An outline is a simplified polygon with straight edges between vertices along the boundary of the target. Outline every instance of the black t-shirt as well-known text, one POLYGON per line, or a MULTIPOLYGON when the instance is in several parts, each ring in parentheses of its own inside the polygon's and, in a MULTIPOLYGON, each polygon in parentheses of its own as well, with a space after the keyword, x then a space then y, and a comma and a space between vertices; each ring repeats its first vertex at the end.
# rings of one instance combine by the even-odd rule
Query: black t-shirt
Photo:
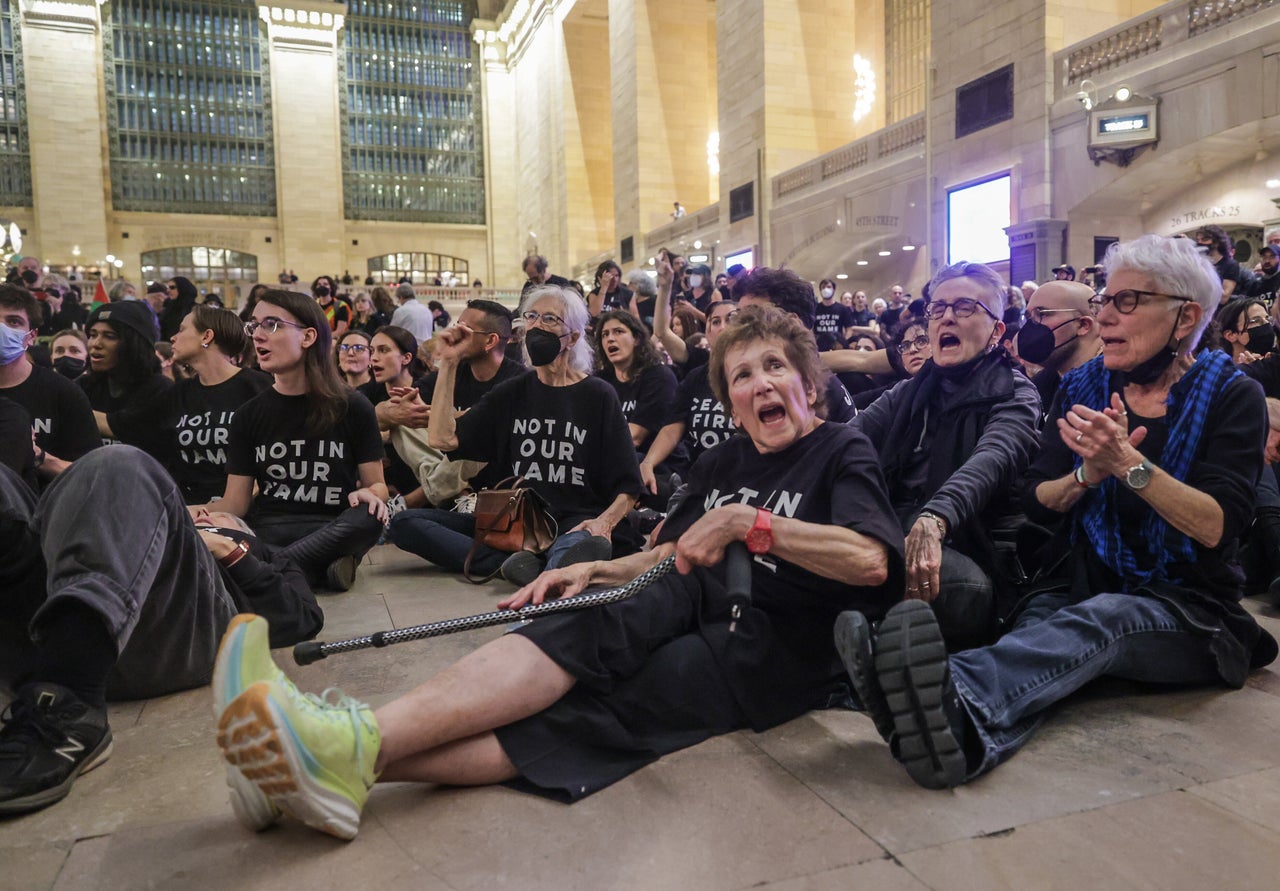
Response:
POLYGON ((115 393, 108 374, 88 373, 75 381, 87 395, 92 410, 105 412, 115 438, 102 438, 102 444, 121 442, 141 448, 167 467, 172 462, 172 430, 169 420, 169 394, 174 384, 167 377, 158 373, 148 379, 128 386, 115 393))
POLYGON ((852 320, 851 325, 858 327, 867 327, 875 317, 873 313, 868 309, 864 309, 860 311, 856 310, 849 310, 852 320))
POLYGON ((649 432, 639 448, 641 452, 647 451, 657 433, 667 421, 676 403, 677 383, 674 373, 666 365, 656 365, 645 369, 627 382, 618 381, 616 377, 602 371, 597 374, 613 387, 619 398, 626 421, 644 428, 649 432))
POLYGON ((171 427, 175 435, 176 458, 171 469, 187 504, 203 504, 224 494, 227 470, 227 454, 232 418, 240 407, 272 386, 272 376, 253 369, 242 369, 226 381, 207 387, 194 378, 177 382, 171 392, 171 427))
POLYGON ((7 467, 34 491, 38 488, 38 480, 35 471, 33 450, 31 446, 30 433, 32 422, 29 414, 24 407, 12 400, 0 395, 0 466, 7 467))
POLYGON ((308 436, 305 431, 309 415, 307 396, 284 396, 271 387, 239 408, 232 421, 227 466, 228 474, 252 477, 260 486, 251 513, 256 516, 337 515, 348 507, 347 496, 360 487, 358 464, 382 461, 383 447, 374 410, 367 399, 353 390, 344 391, 348 410, 332 430, 321 436, 308 436))
MULTIPOLYGON (((469 409, 498 384, 521 375, 527 370, 520 361, 506 354, 494 377, 486 381, 478 381, 472 373, 469 364, 460 364, 456 371, 453 403, 456 411, 469 409)), ((418 391, 424 403, 431 405, 438 372, 431 372, 414 381, 414 386, 418 391)))
POLYGON ((1216 271, 1222 281, 1232 280, 1238 284, 1241 280, 1242 274, 1241 266, 1234 258, 1228 257, 1223 257, 1217 262, 1213 264, 1216 271))
POLYGON ((819 303, 816 309, 814 332, 818 334, 829 334, 839 341, 843 341, 843 333, 846 328, 853 327, 856 323, 851 310, 842 304, 834 303, 830 305, 819 303))
POLYGON ((690 370, 677 386, 673 410, 666 423, 682 423, 686 427, 683 442, 692 462, 704 452, 734 436, 735 428, 728 414, 714 395, 709 384, 709 367, 704 363, 690 370))
POLYGON ((542 383, 535 372, 529 371, 494 388, 457 421, 458 446, 449 458, 487 461, 495 471, 506 476, 523 476, 528 484, 545 499, 563 534, 580 522, 600 515, 619 494, 639 495, 642 487, 637 458, 616 393, 606 382, 592 376, 570 386, 554 387, 542 383))
MULTIPOLYGON (((399 455, 392 442, 388 440, 384 445, 385 456, 384 475, 386 483, 401 495, 420 487, 416 474, 399 455)), ((375 406, 390 399, 386 384, 375 380, 358 388, 357 391, 363 395, 375 406)))
POLYGON ((36 443, 48 453, 66 461, 73 461, 102 443, 88 398, 85 393, 76 383, 49 369, 33 365, 29 376, 24 382, 12 388, 0 388, 0 396, 7 397, 24 408, 30 417, 36 443))
MULTIPOLYGON (((722 667, 738 701, 755 727, 764 727, 795 710, 795 702, 783 701, 778 691, 817 688, 843 674, 831 640, 831 627, 840 611, 857 609, 876 621, 902 596, 904 539, 890 506, 876 453, 868 439, 856 429, 827 422, 779 453, 760 454, 749 437, 737 437, 702 455, 689 474, 690 493, 668 516, 659 540, 674 541, 707 512, 719 506, 741 503, 770 510, 777 517, 848 528, 885 543, 890 554, 888 579, 877 587, 854 586, 824 577, 767 553, 752 559, 752 601, 731 637, 722 616, 703 616, 700 629, 722 667)), ((722 566, 703 571, 723 579, 722 566)))

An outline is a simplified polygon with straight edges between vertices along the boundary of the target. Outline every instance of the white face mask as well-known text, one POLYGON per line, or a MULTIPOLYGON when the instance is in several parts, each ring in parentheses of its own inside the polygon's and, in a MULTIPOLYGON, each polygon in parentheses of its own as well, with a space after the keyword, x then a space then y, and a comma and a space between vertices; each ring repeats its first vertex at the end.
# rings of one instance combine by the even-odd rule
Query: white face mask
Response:
POLYGON ((694 274, 688 277, 688 283, 691 288, 695 288, 700 287, 703 281, 703 276, 694 274))
POLYGON ((821 291, 821 296, 825 299, 831 299, 834 295, 834 289, 830 288, 823 288, 821 291))

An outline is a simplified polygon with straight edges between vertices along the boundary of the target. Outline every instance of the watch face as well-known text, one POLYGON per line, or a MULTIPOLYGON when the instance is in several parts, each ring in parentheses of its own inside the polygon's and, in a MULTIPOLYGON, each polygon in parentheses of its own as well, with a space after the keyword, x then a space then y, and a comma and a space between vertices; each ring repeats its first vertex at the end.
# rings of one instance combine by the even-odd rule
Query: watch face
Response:
POLYGON ((1151 478, 1151 470, 1144 464, 1130 469, 1126 475, 1126 482, 1129 487, 1133 489, 1140 489, 1146 486, 1149 482, 1151 478))
POLYGON ((748 551, 753 554, 766 554, 772 546, 773 540, 771 530, 754 528, 747 533, 745 541, 748 551))

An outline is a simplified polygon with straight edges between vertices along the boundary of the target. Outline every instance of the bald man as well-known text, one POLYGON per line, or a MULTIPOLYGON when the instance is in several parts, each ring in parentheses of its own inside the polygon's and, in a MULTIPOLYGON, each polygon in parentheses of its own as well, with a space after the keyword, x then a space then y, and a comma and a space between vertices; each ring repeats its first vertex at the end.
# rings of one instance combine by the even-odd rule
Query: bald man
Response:
POLYGON ((1082 283, 1062 280, 1046 282, 1032 293, 1025 315, 1026 320, 1018 335, 1018 352, 1020 357, 1044 369, 1032 379, 1042 398, 1042 412, 1049 412, 1062 376, 1096 356, 1101 348, 1100 331, 1090 302, 1094 295, 1092 289, 1082 283))

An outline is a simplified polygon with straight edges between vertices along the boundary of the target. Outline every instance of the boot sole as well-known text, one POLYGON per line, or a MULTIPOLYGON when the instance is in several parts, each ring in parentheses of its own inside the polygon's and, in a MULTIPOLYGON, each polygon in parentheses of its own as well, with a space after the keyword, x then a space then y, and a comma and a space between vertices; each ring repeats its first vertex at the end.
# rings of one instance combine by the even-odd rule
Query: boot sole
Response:
POLYGON ((966 771, 965 756, 951 726, 943 705, 948 668, 946 647, 939 627, 930 607, 922 601, 908 600, 894 606, 881 624, 877 638, 875 664, 879 683, 894 719, 898 748, 896 755, 914 781, 925 788, 936 789, 951 788, 964 782, 966 771))
POLYGON ((314 760, 299 745, 286 717, 270 699, 268 685, 256 682, 227 706, 219 720, 217 740, 225 759, 285 813, 313 828, 344 840, 353 840, 359 829, 360 810, 350 799, 315 782, 307 769, 307 762, 314 760))
POLYGON ((886 742, 891 742, 896 729, 893 714, 877 679, 869 623, 861 613, 846 610, 837 617, 834 628, 834 640, 835 646, 856 693, 867 715, 872 719, 877 731, 886 742))

